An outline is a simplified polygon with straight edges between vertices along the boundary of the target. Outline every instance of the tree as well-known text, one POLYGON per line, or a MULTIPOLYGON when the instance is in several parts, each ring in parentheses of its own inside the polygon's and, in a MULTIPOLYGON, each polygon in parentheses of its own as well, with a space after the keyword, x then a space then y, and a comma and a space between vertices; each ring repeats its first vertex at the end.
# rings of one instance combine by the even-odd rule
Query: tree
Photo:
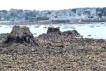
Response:
POLYGON ((76 9, 72 9, 71 11, 75 13, 76 13, 76 9))
POLYGON ((37 20, 49 20, 49 17, 37 17, 37 20))

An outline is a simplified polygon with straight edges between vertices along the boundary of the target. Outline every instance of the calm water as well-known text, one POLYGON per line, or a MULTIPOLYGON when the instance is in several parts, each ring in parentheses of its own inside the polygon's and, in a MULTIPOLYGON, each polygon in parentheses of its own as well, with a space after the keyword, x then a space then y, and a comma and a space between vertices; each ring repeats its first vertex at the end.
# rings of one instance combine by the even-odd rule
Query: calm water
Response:
MULTIPOLYGON (((46 33, 47 32, 47 28, 50 27, 60 27, 61 32, 62 31, 73 30, 77 30, 83 37, 88 38, 102 39, 106 39, 106 24, 55 24, 51 25, 27 25, 30 29, 30 31, 35 35, 33 36, 37 36, 43 33, 46 33)), ((10 33, 12 29, 13 25, 0 25, 0 33, 10 33)))

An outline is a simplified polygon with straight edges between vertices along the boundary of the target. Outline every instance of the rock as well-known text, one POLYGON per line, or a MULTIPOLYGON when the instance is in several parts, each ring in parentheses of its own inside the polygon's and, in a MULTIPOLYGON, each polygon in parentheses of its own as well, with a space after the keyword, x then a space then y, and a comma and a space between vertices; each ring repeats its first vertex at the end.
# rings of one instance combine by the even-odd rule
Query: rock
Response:
POLYGON ((67 35, 75 37, 77 36, 81 36, 80 35, 76 30, 71 30, 73 31, 66 31, 61 34, 66 35, 67 35))
POLYGON ((51 43, 57 43, 55 44, 59 43, 63 43, 62 44, 64 43, 67 44, 71 42, 76 41, 77 38, 81 36, 80 35, 76 30, 70 31, 61 32, 59 29, 60 28, 57 28, 49 27, 47 33, 48 34, 43 34, 38 36, 38 38, 40 41, 42 43, 46 45, 48 44, 46 43, 50 43, 52 45, 56 45, 51 43))
POLYGON ((55 28, 53 27, 49 27, 47 31, 47 34, 56 33, 56 34, 59 33, 60 34, 61 33, 59 27, 55 28))
POLYGON ((35 40, 33 35, 30 31, 29 28, 24 26, 25 27, 15 26, 14 26, 10 34, 7 35, 7 36, 3 41, 4 44, 8 44, 17 43, 26 43, 31 44, 38 45, 36 40, 35 40))
POLYGON ((56 35, 60 34, 58 35, 64 35, 67 36, 65 35, 74 36, 80 36, 80 34, 75 30, 62 32, 60 31, 59 27, 55 28, 53 27, 49 27, 47 31, 47 34, 51 34, 54 35, 52 34, 56 35))

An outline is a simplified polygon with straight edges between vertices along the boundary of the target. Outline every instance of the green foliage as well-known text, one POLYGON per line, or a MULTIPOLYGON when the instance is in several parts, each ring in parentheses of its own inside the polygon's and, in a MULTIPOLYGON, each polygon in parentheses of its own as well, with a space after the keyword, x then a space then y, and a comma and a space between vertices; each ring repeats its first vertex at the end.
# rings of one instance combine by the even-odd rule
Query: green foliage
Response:
POLYGON ((75 13, 76 13, 76 9, 72 9, 71 11, 75 13))
POLYGON ((49 20, 49 17, 37 17, 37 20, 49 20))

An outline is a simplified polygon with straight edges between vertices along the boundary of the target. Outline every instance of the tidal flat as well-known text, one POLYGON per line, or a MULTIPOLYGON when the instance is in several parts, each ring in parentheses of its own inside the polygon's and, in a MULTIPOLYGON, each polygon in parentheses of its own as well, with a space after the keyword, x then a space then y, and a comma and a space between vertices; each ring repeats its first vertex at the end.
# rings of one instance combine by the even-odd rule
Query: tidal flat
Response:
MULTIPOLYGON (((34 36, 32 32, 31 34, 30 28, 26 27, 22 27, 16 26, 4 37, 1 38, 3 38, 0 43, 0 71, 105 71, 106 69, 106 42, 104 39, 86 38, 81 35, 77 30, 71 30, 61 31, 61 28, 56 28, 52 26, 48 27, 46 32, 35 37, 34 36)), ((64 28, 71 27, 69 26, 68 26, 64 28)))

